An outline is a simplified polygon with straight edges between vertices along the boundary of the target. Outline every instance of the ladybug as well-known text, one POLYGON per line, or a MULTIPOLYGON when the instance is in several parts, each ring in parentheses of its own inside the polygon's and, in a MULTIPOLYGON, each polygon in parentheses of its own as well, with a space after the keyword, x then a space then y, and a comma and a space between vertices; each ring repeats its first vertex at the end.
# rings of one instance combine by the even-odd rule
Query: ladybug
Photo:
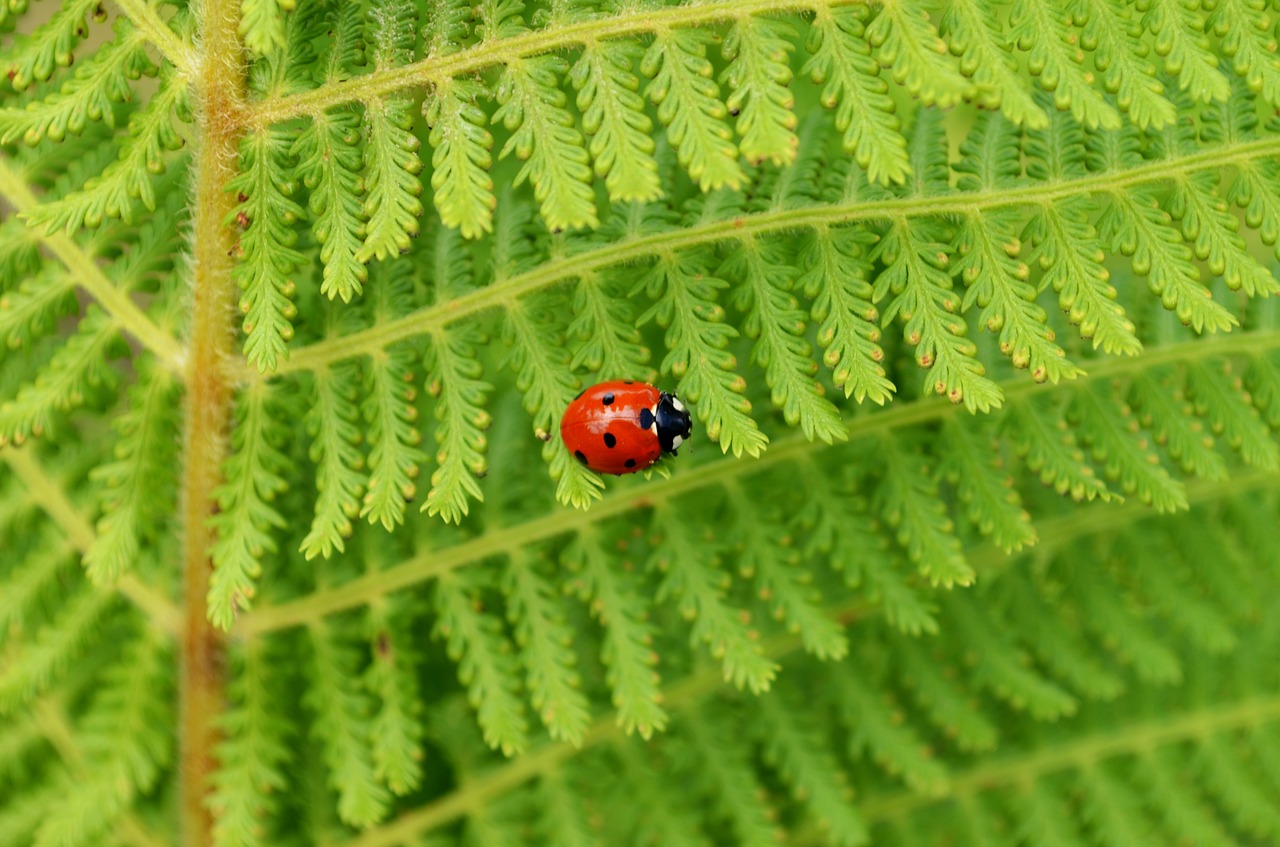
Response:
POLYGON ((628 380, 614 380, 593 385, 579 394, 567 408, 561 420, 561 435, 566 447, 582 464, 598 472, 620 475, 650 468, 665 452, 675 455, 682 443, 690 437, 692 426, 691 416, 674 394, 662 391, 650 384, 628 380))

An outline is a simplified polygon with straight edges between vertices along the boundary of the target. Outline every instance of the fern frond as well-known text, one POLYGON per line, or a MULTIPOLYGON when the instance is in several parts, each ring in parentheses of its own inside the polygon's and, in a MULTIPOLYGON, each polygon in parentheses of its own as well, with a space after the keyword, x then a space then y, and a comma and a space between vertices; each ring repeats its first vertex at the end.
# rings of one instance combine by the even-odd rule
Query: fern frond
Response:
POLYGON ((1212 368, 1203 362, 1189 364, 1187 371, 1187 388, 1198 413, 1207 417, 1213 433, 1221 433, 1228 445, 1237 450, 1246 464, 1266 470, 1280 469, 1280 448, 1268 428, 1243 392, 1242 380, 1224 368, 1212 368))
POLYGON ((1001 406, 1003 399, 999 386, 984 375, 985 368, 976 358, 977 346, 965 338, 966 324, 959 314, 961 302, 952 290, 950 278, 946 268, 947 252, 943 245, 933 241, 903 218, 894 221, 871 255, 884 261, 884 267, 874 284, 874 295, 877 303, 891 294, 895 295, 884 310, 884 320, 902 317, 907 342, 916 347, 916 363, 929 370, 931 381, 928 387, 957 404, 962 403, 971 411, 988 411, 1001 406))
POLYGON ((11 143, 19 141, 32 146, 47 138, 59 142, 69 135, 80 135, 91 121, 114 129, 117 115, 115 104, 129 101, 133 95, 131 80, 155 75, 156 69, 144 52, 145 38, 123 18, 117 18, 114 38, 97 53, 78 67, 73 78, 65 83, 59 91, 44 98, 0 109, 0 141, 11 143))
POLYGON ((739 688, 749 687, 755 694, 767 690, 777 671, 777 665, 763 653, 758 632, 750 627, 750 615, 744 610, 736 609, 724 601, 730 578, 718 568, 718 549, 713 539, 693 539, 689 527, 679 520, 675 511, 670 506, 654 509, 653 525, 658 541, 651 555, 649 568, 663 574, 657 600, 675 599, 681 614, 692 623, 691 635, 693 642, 705 644, 722 664, 725 678, 739 688))
POLYGON ((375 777, 397 796, 403 796, 417 789, 421 783, 423 774, 421 745, 424 732, 419 686, 413 672, 420 658, 413 646, 412 620, 415 604, 399 600, 370 609, 371 649, 372 659, 363 679, 366 687, 376 700, 370 731, 375 777))
POLYGON ((1091 500, 1098 498, 1105 502, 1116 498, 1087 463, 1074 435, 1063 420, 1055 420, 1035 407, 1034 401, 1018 401, 1007 407, 1001 430, 1010 437, 1018 454, 1032 471, 1038 473, 1042 482, 1053 487, 1059 494, 1067 494, 1075 500, 1091 500))
POLYGON ((1175 0, 1151 0, 1142 18, 1143 25, 1155 38, 1154 49, 1157 55, 1163 57, 1165 69, 1193 99, 1200 102, 1225 101, 1230 93, 1230 85, 1221 70, 1218 58, 1210 49, 1206 31, 1206 17, 1197 4, 1191 4, 1175 0))
POLYGON ((590 138, 590 152, 596 175, 604 179, 609 198, 614 201, 647 203, 657 199, 663 194, 657 166, 653 156, 655 144, 651 135, 652 122, 645 113, 643 99, 639 93, 639 81, 631 69, 642 52, 637 45, 628 40, 588 42, 568 75, 577 93, 576 104, 583 117, 583 129, 590 138))
POLYGON ((292 224, 305 214, 302 208, 292 197, 298 187, 287 175, 291 170, 292 146, 288 135, 277 128, 246 135, 241 144, 241 174, 227 184, 227 190, 238 192, 239 203, 228 225, 234 224, 241 228, 237 251, 242 260, 235 268, 235 278, 243 294, 238 307, 245 317, 241 327, 245 335, 244 352, 248 362, 263 373, 274 370, 279 360, 287 356, 286 344, 294 335, 292 320, 298 311, 292 301, 296 293, 296 285, 290 276, 306 259, 294 246, 298 238, 292 224))
POLYGON ((354 363, 341 362, 315 372, 312 377, 313 398, 307 417, 307 426, 314 439, 308 455, 315 464, 317 497, 310 529, 298 548, 307 558, 328 557, 335 551, 342 552, 353 530, 352 520, 359 515, 365 484, 363 471, 366 460, 358 446, 364 437, 359 425, 357 400, 361 385, 359 372, 354 363))
MULTIPOLYGON (((62 318, 79 311, 79 305, 74 295, 76 288, 75 279, 63 269, 45 267, 34 275, 24 277, 17 287, 0 295, 0 338, 10 350, 30 346, 31 341, 51 332, 62 318)), ((21 275, 14 274, 15 279, 21 275)))
POLYGON ((34 208, 26 213, 28 222, 50 235, 61 229, 70 234, 86 226, 95 228, 108 219, 119 219, 129 224, 133 221, 139 203, 150 212, 156 208, 156 189, 154 177, 167 171, 171 152, 183 147, 184 139, 174 126, 175 113, 187 109, 188 91, 174 76, 163 76, 158 90, 150 98, 144 108, 130 116, 127 138, 123 141, 119 157, 100 174, 89 179, 80 190, 34 208))
POLYGON ((883 440, 879 453, 886 468, 876 492, 877 506, 912 560, 932 584, 947 587, 971 584, 975 572, 966 561, 959 541, 954 534, 954 526, 938 496, 936 484, 927 475, 913 471, 921 457, 907 450, 893 437, 883 440))
POLYGON ((556 606, 549 581, 537 569, 537 557, 521 551, 514 551, 509 557, 503 583, 508 612, 521 653, 532 703, 553 738, 565 740, 574 745, 580 745, 589 723, 588 703, 582 691, 573 653, 568 647, 573 641, 573 633, 556 606))
POLYGON ((912 696, 928 714, 929 719, 941 729, 962 749, 977 751, 993 749, 996 745, 999 735, 998 729, 979 705, 971 689, 966 687, 966 680, 932 644, 933 651, 921 643, 914 641, 898 642, 895 660, 901 663, 903 679, 912 696))
POLYGON ((431 182, 434 192, 434 203, 444 225, 458 228, 466 238, 476 238, 492 230, 492 217, 496 202, 488 170, 492 163, 492 136, 484 127, 486 116, 475 102, 488 94, 481 82, 469 80, 446 80, 436 85, 424 101, 423 111, 430 129, 429 142, 432 148, 432 171, 431 182))
POLYGON ((239 33, 249 51, 256 56, 267 56, 286 46, 285 28, 285 15, 296 7, 296 0, 244 0, 240 11, 241 15, 239 33))
POLYGON ((48 80, 58 67, 67 67, 73 62, 73 50, 89 35, 85 18, 99 7, 95 0, 71 0, 25 38, 20 39, 13 54, 5 58, 5 71, 14 88, 20 91, 37 82, 48 80))
POLYGON ((312 658, 308 671, 309 683, 304 701, 314 712, 316 717, 312 730, 324 757, 330 786, 338 795, 337 812, 343 822, 353 826, 368 826, 383 818, 388 808, 391 794, 376 779, 369 725, 372 708, 370 697, 358 688, 358 655, 355 637, 337 624, 318 623, 309 629, 312 658))
POLYGON ((712 77, 712 67, 706 56, 707 48, 713 39, 710 33, 697 29, 674 29, 658 32, 642 59, 640 69, 651 80, 645 89, 646 96, 656 105, 659 120, 667 127, 667 136, 681 164, 704 192, 724 187, 737 189, 745 182, 745 174, 738 161, 739 153, 725 120, 728 111, 720 97, 719 87, 712 77))
POLYGON ((285 520, 273 501, 289 486, 282 474, 289 463, 278 445, 282 432, 272 424, 277 419, 270 388, 264 382, 243 391, 236 406, 232 442, 233 450, 223 468, 225 481, 214 493, 220 509, 209 522, 218 535, 211 551, 214 568, 209 584, 208 603, 209 620, 220 629, 229 629, 238 611, 248 610, 256 591, 254 583, 261 573, 263 557, 279 549, 272 530, 285 526, 285 520))
POLYGON ((500 105, 493 117, 495 122, 501 121, 512 134, 498 155, 503 157, 513 152, 524 163, 517 174, 515 184, 529 181, 541 208, 541 215, 553 233, 568 229, 593 228, 599 225, 591 182, 592 173, 585 143, 570 112, 565 108, 567 97, 559 88, 559 80, 570 68, 560 57, 544 56, 509 64, 497 85, 494 95, 500 105))
POLYGON ((464 580, 452 575, 444 575, 435 583, 434 606, 437 619, 433 634, 444 639, 450 657, 458 663, 459 680, 468 688, 468 701, 477 714, 477 719, 487 744, 509 756, 521 752, 528 744, 528 727, 522 699, 518 695, 519 680, 512 645, 503 632, 500 620, 484 611, 472 587, 464 580))
MULTIPOLYGON (((355 257, 357 261, 383 260, 407 251, 420 228, 418 220, 424 209, 419 198, 423 190, 419 175, 423 166, 418 154, 421 142, 412 131, 411 103, 405 95, 367 100, 364 111, 365 155, 363 215, 367 219, 364 242, 355 257)), ((396 67, 410 60, 415 39, 414 24, 417 6, 408 0, 389 0, 369 9, 367 38, 375 66, 379 71, 396 67)))
POLYGON ((232 655, 239 671, 230 692, 231 705, 223 714, 220 725, 226 736, 218 748, 219 769, 213 776, 213 788, 208 801, 216 820, 213 834, 215 847, 259 847, 267 843, 264 819, 278 809, 281 791, 289 784, 285 767, 290 759, 288 721, 276 707, 278 694, 273 685, 268 645, 259 639, 251 639, 232 655))
POLYGON ((591 611, 606 631, 601 648, 601 657, 608 669, 606 679, 612 690, 612 702, 618 712, 618 723, 628 733, 635 732, 645 739, 667 728, 668 714, 661 704, 658 673, 653 669, 659 659, 653 648, 654 627, 637 611, 644 607, 633 578, 615 569, 600 533, 590 528, 578 534, 562 553, 562 561, 577 573, 574 581, 577 593, 590 604, 591 611))
POLYGON ((1060 111, 1069 109, 1075 119, 1088 128, 1116 129, 1121 125, 1121 116, 1092 84, 1094 78, 1082 65, 1084 54, 1076 45, 1078 36, 1068 23, 1071 15, 1058 7, 1033 0, 1018 0, 1011 13, 1009 38, 1019 50, 1026 52, 1029 69, 1046 91, 1052 92, 1054 105, 1060 111))
POLYGON ((972 84, 961 75, 949 56, 946 46, 934 28, 927 10, 910 7, 908 3, 891 2, 881 5, 866 29, 865 37, 874 50, 882 67, 892 70, 894 79, 926 105, 948 108, 971 94, 972 84))
POLYGON ((20 444, 32 437, 40 437, 50 432, 59 413, 81 406, 95 397, 113 391, 119 375, 111 360, 124 353, 124 343, 113 320, 95 306, 91 304, 75 331, 42 369, 34 381, 23 386, 14 397, 0 404, 0 444, 20 444))
POLYGON ((919 793, 934 794, 942 791, 948 779, 945 767, 936 760, 930 758, 924 744, 911 727, 894 717, 895 703, 874 690, 861 673, 852 668, 847 668, 832 679, 833 692, 837 694, 839 705, 838 719, 849 729, 849 753, 856 758, 865 754, 892 775, 900 778, 919 793))
POLYGON ((1094 60, 1096 66, 1102 73, 1104 88, 1116 93, 1117 103, 1140 129, 1158 129, 1173 122, 1175 117, 1175 105, 1163 96, 1164 88, 1156 76, 1154 67, 1146 58, 1147 47, 1140 38, 1141 29, 1132 18, 1132 11, 1127 5, 1110 0, 1076 0, 1069 8, 1076 19, 1085 21, 1082 31, 1087 44, 1096 44, 1094 60))
POLYGON ((785 263, 785 254, 777 244, 743 240, 721 266, 721 275, 744 280, 735 293, 734 305, 746 315, 744 335, 756 339, 751 358, 764 368, 774 405, 780 408, 788 425, 800 424, 807 438, 830 442, 847 439, 847 431, 836 408, 823 395, 821 384, 814 380, 817 369, 808 340, 804 336, 805 324, 796 300, 789 292, 793 284, 794 270, 785 263))
POLYGON ((1170 212, 1182 225, 1183 236, 1192 245, 1197 258, 1205 261, 1211 274, 1221 276, 1230 290, 1242 290, 1252 298, 1280 293, 1280 282, 1250 254, 1243 238, 1238 232, 1239 220, 1227 210, 1227 203, 1218 197, 1216 175, 1211 173, 1191 175, 1178 182, 1171 198, 1170 212))
POLYGON ((1257 0, 1221 0, 1210 12, 1206 27, 1213 33, 1222 37, 1222 52, 1231 60, 1235 73, 1244 78, 1250 90, 1258 92, 1269 104, 1280 105, 1280 60, 1274 53, 1275 40, 1270 21, 1265 11, 1266 4, 1257 0))
POLYGON ((720 710, 700 709, 684 713, 680 738, 688 748, 691 764, 696 765, 695 779, 704 785, 712 806, 733 833, 735 843, 748 847, 765 847, 782 842, 785 836, 777 823, 777 813, 772 807, 749 762, 749 749, 744 749, 743 739, 731 730, 720 710))
POLYGON ((110 615, 115 601, 115 593, 85 587, 62 599, 55 614, 51 616, 47 626, 41 628, 19 653, 0 667, 0 714, 12 714, 17 707, 26 705, 65 673, 69 665, 84 652, 88 643, 110 615))
POLYGON ((291 153, 305 173, 304 182, 311 191, 309 206, 314 221, 313 232, 321 246, 320 259, 324 263, 322 293, 331 298, 341 298, 344 304, 361 293, 369 274, 363 263, 357 256, 364 241, 363 209, 359 198, 363 189, 360 177, 361 156, 357 144, 359 133, 357 116, 351 111, 341 110, 313 115, 310 125, 298 135, 291 153))
POLYGON ((781 166, 794 160, 799 141, 795 131, 797 119, 793 111, 794 97, 787 87, 793 76, 788 59, 793 48, 794 30, 787 22, 750 16, 739 18, 726 35, 722 51, 729 64, 721 73, 720 82, 726 85, 730 93, 725 102, 730 114, 737 117, 736 130, 742 140, 739 145, 742 155, 751 163, 769 161, 781 166))
POLYGON ((728 286, 721 280, 709 275, 699 257, 682 254, 658 261, 643 277, 637 288, 643 287, 655 304, 638 319, 641 325, 653 319, 666 330, 665 339, 669 351, 660 368, 679 379, 680 394, 697 406, 701 424, 710 439, 719 443, 725 453, 759 455, 769 441, 749 415, 751 403, 742 395, 746 389, 745 380, 733 373, 736 358, 725 349, 738 332, 724 322, 724 309, 715 303, 715 292, 728 286))
POLYGON ((1008 554, 1034 544, 1037 539, 1030 515, 1024 507, 1016 489, 1014 479, 1005 468, 997 441, 988 434, 962 423, 956 417, 950 417, 943 423, 944 457, 939 473, 955 487, 960 501, 967 506, 970 520, 984 536, 990 536, 995 544, 1008 554))
POLYGON ((171 374, 157 367, 152 360, 145 360, 139 367, 138 380, 129 392, 130 409, 114 421, 121 439, 116 448, 114 461, 94 469, 89 477, 103 485, 103 515, 96 525, 96 536, 84 556, 88 577, 97 584, 112 583, 135 564, 142 547, 152 542, 164 524, 176 492, 171 472, 178 441, 178 396, 180 387, 171 374))
POLYGON ((1044 111, 1027 90, 1017 73, 1017 64, 1008 56, 1003 34, 985 6, 977 0, 950 0, 941 19, 940 30, 952 54, 960 58, 960 72, 974 80, 983 92, 1010 122, 1032 129, 1042 129, 1049 124, 1044 111))
POLYGON ((899 131, 900 123, 885 83, 878 76, 879 69, 864 38, 864 28, 856 10, 848 7, 818 9, 805 46, 812 56, 803 69, 815 84, 824 85, 821 96, 823 106, 836 109, 836 127, 843 132, 843 148, 852 155, 873 184, 903 183, 910 172, 905 139, 899 131))

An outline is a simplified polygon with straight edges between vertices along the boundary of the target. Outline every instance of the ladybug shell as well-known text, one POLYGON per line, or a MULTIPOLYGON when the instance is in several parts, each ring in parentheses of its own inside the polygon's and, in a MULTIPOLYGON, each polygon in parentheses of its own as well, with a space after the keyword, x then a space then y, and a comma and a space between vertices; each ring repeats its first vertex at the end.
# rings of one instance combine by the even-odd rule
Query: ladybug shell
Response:
POLYGON ((619 475, 635 472, 652 466, 661 456, 661 447, 654 416, 660 397, 659 389, 646 383, 624 380, 601 382, 584 390, 567 408, 561 420, 561 436, 567 448, 583 464, 598 472, 619 475), (650 427, 642 427, 642 416, 650 427))

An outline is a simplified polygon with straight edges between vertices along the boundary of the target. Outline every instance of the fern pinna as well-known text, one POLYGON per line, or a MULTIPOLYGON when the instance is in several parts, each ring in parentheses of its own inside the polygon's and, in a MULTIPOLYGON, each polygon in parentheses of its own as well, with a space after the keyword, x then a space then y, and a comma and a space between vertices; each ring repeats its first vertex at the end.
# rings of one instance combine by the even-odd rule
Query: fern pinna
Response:
POLYGON ((702 0, 120 0, 0 3, 5 84, 0 91, 0 552, 0 845, 537 844, 1233 845, 1280 839, 1280 631, 1267 603, 1280 587, 1280 321, 1275 246, 1280 236, 1280 75, 1276 12, 1262 0, 702 0), (561 412, 586 384, 640 378, 679 392, 697 422, 692 454, 636 478, 604 480, 579 465, 555 437, 561 412))

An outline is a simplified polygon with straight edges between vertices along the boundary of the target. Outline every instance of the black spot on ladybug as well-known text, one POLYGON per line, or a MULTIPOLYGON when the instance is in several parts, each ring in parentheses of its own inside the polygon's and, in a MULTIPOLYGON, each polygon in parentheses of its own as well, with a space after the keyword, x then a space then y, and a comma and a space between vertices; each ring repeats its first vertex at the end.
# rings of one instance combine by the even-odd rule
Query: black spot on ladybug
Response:
POLYGON ((587 458, 583 452, 579 450, 574 452, 574 454, 578 461, 584 465, 588 464, 587 463, 587 458))
POLYGON ((602 399, 602 403, 607 406, 612 404, 616 398, 612 392, 608 392, 603 395, 602 399))
POLYGON ((646 408, 641 410, 640 417, 640 427, 645 430, 651 429, 655 422, 654 414, 648 409, 646 408))
POLYGON ((625 467, 630 468, 634 468, 637 464, 635 459, 627 459, 625 463, 625 467))
POLYGON ((626 385, 630 385, 634 384, 634 381, 630 380, 624 380, 624 384, 626 385))
POLYGON ((609 448, 614 448, 616 445, 616 439, 614 435, 610 433, 605 433, 604 438, 603 436, 605 445, 609 448))

